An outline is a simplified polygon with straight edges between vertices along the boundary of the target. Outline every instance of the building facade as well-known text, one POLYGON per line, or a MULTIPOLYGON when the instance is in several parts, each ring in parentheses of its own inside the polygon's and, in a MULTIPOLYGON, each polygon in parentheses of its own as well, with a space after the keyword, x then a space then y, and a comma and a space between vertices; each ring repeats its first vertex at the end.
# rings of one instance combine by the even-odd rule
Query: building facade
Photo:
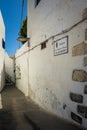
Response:
POLYGON ((27 34, 30 39, 30 46, 28 46, 28 43, 24 44, 22 48, 17 51, 15 55, 15 67, 14 64, 14 60, 10 59, 8 55, 4 52, 5 46, 5 28, 2 16, 0 11, 0 90, 1 92, 5 84, 5 72, 11 76, 13 82, 15 81, 14 76, 14 71, 15 69, 16 81, 16 86, 27 96, 29 96, 42 107, 46 110, 60 117, 77 124, 86 128, 87 128, 87 0, 49 0, 51 1, 45 0, 28 0, 28 27, 27 25, 28 30, 27 34))
POLYGON ((5 27, 3 19, 1 12, 0 13, 0 93, 2 91, 5 86, 5 80, 8 75, 9 77, 13 83, 15 82, 14 71, 14 59, 11 59, 8 55, 5 50, 5 27))
POLYGON ((28 72, 29 68, 28 70, 29 66, 29 62, 28 60, 29 58, 29 54, 28 50, 29 50, 27 43, 26 43, 18 50, 17 51, 15 55, 15 77, 16 75, 15 79, 16 83, 16 87, 20 90, 26 95, 24 96, 28 96, 28 92, 29 80, 29 74, 28 76, 29 73, 28 72))
POLYGON ((29 75, 28 95, 35 101, 42 107, 47 110, 53 113, 62 118, 66 119, 75 123, 82 126, 87 127, 87 0, 32 0, 28 0, 28 37, 30 37, 30 45, 28 61, 29 61, 29 69, 28 71, 29 75))
POLYGON ((5 49, 4 51, 5 47, 5 28, 4 23, 1 12, 0 10, 0 91, 3 89, 5 81, 5 49))

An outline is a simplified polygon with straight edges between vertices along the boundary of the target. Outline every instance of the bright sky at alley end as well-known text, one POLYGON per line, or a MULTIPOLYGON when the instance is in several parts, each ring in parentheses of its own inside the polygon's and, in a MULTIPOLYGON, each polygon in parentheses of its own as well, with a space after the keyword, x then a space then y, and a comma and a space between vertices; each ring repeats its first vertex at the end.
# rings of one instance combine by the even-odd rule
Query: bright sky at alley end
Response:
MULTIPOLYGON (((11 55, 15 54, 16 51, 19 47, 19 42, 15 39, 17 39, 20 28, 21 22, 22 7, 23 3, 22 3, 23 1, 21 0, 0 0, 0 8, 3 18, 5 26, 6 31, 5 34, 5 43, 6 41, 5 46, 6 50, 9 55, 11 55)), ((24 0, 23 12, 22 19, 23 20, 27 15, 27 0, 24 0)))

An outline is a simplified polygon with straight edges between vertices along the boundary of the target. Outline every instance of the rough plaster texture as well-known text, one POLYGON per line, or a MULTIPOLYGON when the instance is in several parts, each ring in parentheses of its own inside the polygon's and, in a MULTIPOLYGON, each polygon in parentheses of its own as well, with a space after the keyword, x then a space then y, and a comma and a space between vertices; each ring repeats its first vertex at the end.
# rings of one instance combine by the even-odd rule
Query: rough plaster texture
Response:
POLYGON ((5 53, 3 49, 0 49, 0 90, 1 92, 5 84, 5 65, 4 67, 5 59, 5 55, 4 57, 5 53))
POLYGON ((13 82, 15 81, 14 72, 14 59, 12 59, 7 55, 9 54, 5 53, 5 73, 7 73, 11 78, 13 82))
POLYGON ((5 72, 9 74, 12 78, 13 82, 14 80, 14 62, 11 58, 10 59, 8 55, 3 48, 3 41, 2 43, 3 39, 5 42, 5 28, 4 23, 1 12, 0 13, 0 90, 1 92, 5 84, 5 72))
POLYGON ((5 72, 9 74, 12 78, 12 81, 14 81, 14 62, 11 58, 10 59, 8 55, 3 48, 3 41, 2 43, 3 39, 5 42, 5 27, 1 12, 0 13, 0 90, 1 92, 5 84, 5 72))
POLYGON ((16 54, 15 55, 15 67, 16 81, 16 87, 22 91, 27 97, 28 95, 28 77, 29 79, 28 74, 28 66, 29 68, 28 63, 29 65, 28 60, 28 53, 24 53, 29 49, 28 47, 28 43, 27 43, 23 45, 21 49, 17 50, 16 54))
POLYGON ((36 45, 37 44, 46 39, 54 34, 61 32, 63 30, 68 29, 66 28, 70 27, 77 22, 82 19, 82 17, 84 10, 86 7, 86 0, 79 0, 79 3, 78 1, 64 0, 53 0, 55 1, 49 0, 51 1, 45 0, 41 0, 37 7, 35 9, 35 1, 33 0, 28 0, 30 5, 28 11, 29 22, 28 25, 29 29, 28 30, 28 36, 32 37, 31 38, 32 46, 36 45))
POLYGON ((2 47, 2 39, 5 40, 5 28, 2 16, 1 11, 0 14, 0 91, 3 89, 4 85, 4 79, 5 75, 4 74, 4 68, 5 56, 5 52, 3 48, 2 47))
MULTIPOLYGON (((73 44, 78 43, 79 43, 79 39, 79 38, 74 39, 76 36, 76 34, 79 35, 78 30, 79 27, 73 30, 73 31, 65 35, 69 35, 69 53, 58 56, 54 56, 54 45, 52 45, 52 40, 50 40, 47 44, 47 48, 41 51, 41 47, 40 46, 33 50, 29 52, 29 82, 30 86, 29 91, 29 96, 30 96, 43 107, 47 110, 49 110, 54 113, 64 118, 71 119, 70 111, 72 110, 77 113, 76 108, 76 104, 71 102, 69 98, 69 95, 70 91, 80 94, 82 93, 84 88, 81 83, 73 82, 72 79, 72 73, 75 68, 79 68, 79 69, 83 68, 83 56, 81 57, 77 57, 73 58, 72 55, 72 50, 73 44), (63 106, 66 105, 65 109, 63 109, 63 106)), ((79 34, 82 35, 84 35, 84 33, 79 34)), ((80 40, 84 40, 85 39, 80 39, 80 40)), ((83 26, 84 29, 84 25, 80 25, 83 26)), ((86 68, 83 69, 86 70, 86 68)))
MULTIPOLYGON (((33 49, 32 48, 33 47, 37 45, 53 35, 61 32, 69 27, 70 27, 83 18, 83 11, 86 7, 87 3, 87 0, 79 0, 75 1, 69 0, 49 0, 51 1, 45 0, 41 0, 38 6, 35 8, 34 4, 34 0, 27 0, 29 1, 28 10, 28 37, 30 37, 30 48, 31 49, 28 53, 27 51, 29 48, 27 47, 27 43, 20 49, 16 52, 15 59, 16 81, 16 85, 27 97, 28 95, 42 107, 47 110, 63 118, 73 121, 72 119, 76 120, 79 123, 83 125, 81 126, 87 127, 86 119, 82 118, 78 115, 77 109, 77 105, 76 103, 71 101, 70 96, 70 92, 75 93, 79 95, 84 95, 84 86, 86 86, 86 82, 80 83, 82 82, 76 82, 72 80, 73 69, 74 70, 78 69, 81 70, 86 71, 86 67, 85 69, 83 62, 84 56, 84 48, 83 51, 83 55, 79 55, 75 57, 72 57, 72 49, 77 45, 78 45, 84 41, 85 41, 85 30, 87 27, 87 21, 85 21, 74 28, 71 31, 61 35, 57 36, 52 39, 48 40, 47 44, 45 49, 41 50, 41 45, 38 46, 33 49), (60 55, 54 56, 54 41, 66 36, 68 36, 68 53, 60 55)), ((85 96, 83 99, 83 106, 87 105, 86 101, 87 101, 85 96)))
MULTIPOLYGON (((86 71, 86 69, 83 64, 84 54, 77 57, 72 57, 72 51, 73 47, 85 41, 85 30, 87 27, 87 21, 83 21, 85 22, 81 23, 70 31, 62 35, 57 36, 47 42, 47 46, 45 49, 41 50, 41 46, 39 46, 35 48, 29 52, 29 87, 28 92, 29 90, 29 96, 47 110, 63 118, 73 121, 71 118, 71 111, 72 111, 78 115, 77 112, 77 105, 76 103, 71 101, 69 96, 71 92, 76 93, 81 95, 84 91, 84 85, 86 84, 84 81, 83 85, 81 82, 74 82, 72 79, 72 74, 73 70, 78 69, 76 68, 86 71), (56 56, 54 56, 54 41, 59 39, 68 35, 69 39, 68 48, 68 53, 56 56)), ((30 37, 30 48, 35 47, 33 46, 37 45, 55 34, 57 34, 70 27, 75 24, 83 18, 83 14, 84 10, 87 6, 87 0, 76 0, 78 1, 70 0, 49 0, 51 1, 45 0, 41 0, 37 7, 35 8, 34 4, 34 0, 28 0, 29 4, 28 13, 28 37, 30 37)), ((83 120, 77 116, 80 123, 83 126, 87 127, 87 124, 85 119, 83 117, 83 120)), ((83 100, 83 105, 85 105, 87 100, 83 100)))

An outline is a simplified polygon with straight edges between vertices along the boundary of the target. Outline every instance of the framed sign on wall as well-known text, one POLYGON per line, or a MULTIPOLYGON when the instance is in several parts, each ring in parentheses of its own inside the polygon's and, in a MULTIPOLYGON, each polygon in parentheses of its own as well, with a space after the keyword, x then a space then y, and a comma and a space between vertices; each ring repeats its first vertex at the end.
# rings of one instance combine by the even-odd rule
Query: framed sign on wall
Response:
POLYGON ((54 44, 54 56, 63 54, 68 53, 68 36, 64 37, 55 41, 54 44))

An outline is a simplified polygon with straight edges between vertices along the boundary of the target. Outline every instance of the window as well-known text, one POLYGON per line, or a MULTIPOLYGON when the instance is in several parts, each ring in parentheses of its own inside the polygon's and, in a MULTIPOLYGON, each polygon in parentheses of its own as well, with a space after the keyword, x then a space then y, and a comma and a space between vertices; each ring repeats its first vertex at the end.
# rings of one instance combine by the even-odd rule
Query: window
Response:
POLYGON ((2 46, 5 50, 5 42, 3 38, 2 41, 2 46))
POLYGON ((41 50, 45 48, 46 48, 46 42, 45 42, 41 44, 41 50))
POLYGON ((35 9, 39 3, 41 0, 35 0, 35 9))

